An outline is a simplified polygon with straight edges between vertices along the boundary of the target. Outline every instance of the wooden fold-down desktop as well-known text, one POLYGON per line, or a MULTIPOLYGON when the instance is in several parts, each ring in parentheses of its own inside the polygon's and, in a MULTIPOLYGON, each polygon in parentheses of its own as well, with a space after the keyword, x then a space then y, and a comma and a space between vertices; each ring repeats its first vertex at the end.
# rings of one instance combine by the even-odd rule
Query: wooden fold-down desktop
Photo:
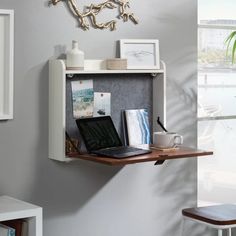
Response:
POLYGON ((106 157, 94 155, 86 154, 74 154, 68 155, 68 157, 77 159, 81 159, 100 163, 113 166, 117 166, 145 162, 150 162, 154 161, 158 164, 162 164, 165 160, 177 159, 182 158, 188 158, 204 156, 213 155, 213 152, 190 148, 188 147, 180 147, 179 149, 168 151, 162 151, 154 149, 152 149, 152 153, 143 155, 120 159, 106 157))

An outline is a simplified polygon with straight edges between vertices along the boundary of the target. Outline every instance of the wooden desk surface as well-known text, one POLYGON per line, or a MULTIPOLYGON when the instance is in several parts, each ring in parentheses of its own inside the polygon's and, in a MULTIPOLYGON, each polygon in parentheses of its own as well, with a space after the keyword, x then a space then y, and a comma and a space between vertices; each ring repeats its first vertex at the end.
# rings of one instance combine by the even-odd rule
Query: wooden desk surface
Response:
POLYGON ((203 207, 190 208, 182 210, 182 214, 193 219, 216 225, 235 225, 236 223, 236 205, 230 204, 222 204, 224 205, 220 205, 203 207))
POLYGON ((90 161, 96 162, 113 166, 124 165, 138 163, 144 162, 159 161, 175 159, 183 158, 187 158, 205 156, 212 155, 213 153, 214 152, 196 149, 185 147, 180 147, 179 149, 168 151, 162 151, 153 149, 152 151, 153 152, 148 154, 131 157, 120 159, 113 158, 101 156, 86 154, 81 154, 71 155, 68 157, 72 158, 72 157, 90 161))

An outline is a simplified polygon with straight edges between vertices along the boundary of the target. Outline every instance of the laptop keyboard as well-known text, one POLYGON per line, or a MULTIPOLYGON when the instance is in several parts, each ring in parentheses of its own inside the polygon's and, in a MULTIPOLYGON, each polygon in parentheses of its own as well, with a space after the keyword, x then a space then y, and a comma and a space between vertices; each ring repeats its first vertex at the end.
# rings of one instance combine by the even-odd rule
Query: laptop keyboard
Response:
POLYGON ((138 148, 127 146, 120 146, 118 147, 110 148, 98 150, 99 151, 94 151, 93 153, 100 155, 109 156, 107 157, 122 158, 134 156, 140 155, 148 153, 152 152, 151 151, 138 148))
POLYGON ((133 152, 138 150, 138 149, 133 147, 129 147, 123 146, 125 147, 117 147, 108 149, 104 149, 101 151, 105 152, 107 151, 109 153, 113 153, 120 154, 133 152))

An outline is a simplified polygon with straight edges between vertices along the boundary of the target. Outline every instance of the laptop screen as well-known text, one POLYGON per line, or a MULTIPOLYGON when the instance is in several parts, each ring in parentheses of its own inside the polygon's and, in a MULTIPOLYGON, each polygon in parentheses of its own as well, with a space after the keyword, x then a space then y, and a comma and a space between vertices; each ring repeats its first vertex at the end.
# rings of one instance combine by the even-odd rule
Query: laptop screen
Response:
POLYGON ((112 120, 110 116, 104 116, 102 117, 97 117, 87 118, 77 119, 76 122, 79 129, 81 135, 84 141, 86 147, 89 152, 105 148, 113 147, 122 146, 122 143, 116 130, 112 120))

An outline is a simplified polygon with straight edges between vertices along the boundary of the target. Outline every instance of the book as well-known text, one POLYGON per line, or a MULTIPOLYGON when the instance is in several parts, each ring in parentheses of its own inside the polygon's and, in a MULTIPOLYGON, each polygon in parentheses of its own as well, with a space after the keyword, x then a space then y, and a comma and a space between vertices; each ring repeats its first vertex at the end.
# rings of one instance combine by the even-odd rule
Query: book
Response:
POLYGON ((22 228, 23 220, 21 219, 16 219, 14 220, 10 220, 1 222, 2 224, 12 228, 15 229, 15 236, 21 236, 22 228))
POLYGON ((15 236, 15 229, 10 227, 3 224, 0 224, 0 236, 15 236))
POLYGON ((132 109, 130 110, 124 110, 124 120, 125 126, 126 126, 124 130, 126 134, 127 140, 127 144, 130 145, 150 144, 151 140, 150 135, 149 117, 147 109, 132 109))
POLYGON ((22 226, 21 236, 28 236, 29 235, 28 231, 29 233, 29 228, 28 221, 24 220, 23 219, 22 226))

